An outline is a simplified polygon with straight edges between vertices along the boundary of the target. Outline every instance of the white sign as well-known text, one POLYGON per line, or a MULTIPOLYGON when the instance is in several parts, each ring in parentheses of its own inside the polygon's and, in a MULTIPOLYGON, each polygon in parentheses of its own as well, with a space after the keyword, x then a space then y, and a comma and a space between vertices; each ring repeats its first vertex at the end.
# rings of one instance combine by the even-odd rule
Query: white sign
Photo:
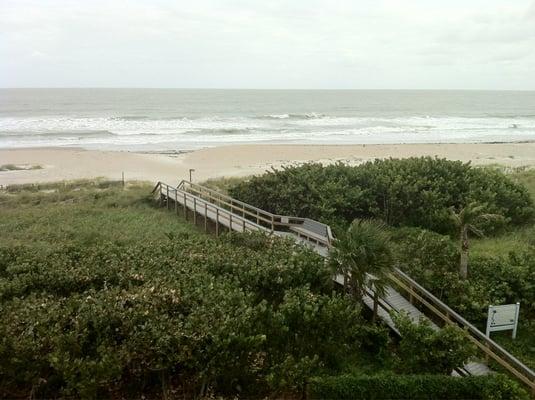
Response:
POLYGON ((513 330, 512 337, 516 338, 517 327, 518 323, 520 303, 515 304, 501 305, 496 306, 490 305, 488 309, 488 314, 486 336, 490 338, 490 332, 508 330, 513 330))

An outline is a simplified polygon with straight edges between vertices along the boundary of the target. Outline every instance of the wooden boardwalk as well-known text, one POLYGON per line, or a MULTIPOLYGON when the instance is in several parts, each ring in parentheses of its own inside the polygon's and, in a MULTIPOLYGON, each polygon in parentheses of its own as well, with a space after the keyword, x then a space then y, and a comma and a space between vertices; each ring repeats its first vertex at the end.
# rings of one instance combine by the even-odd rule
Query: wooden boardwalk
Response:
MULTIPOLYGON (((260 209, 205 187, 183 180, 176 188, 159 182, 152 193, 157 193, 161 205, 166 207, 193 219, 194 224, 203 224, 206 230, 209 222, 215 225, 216 236, 222 229, 238 232, 263 232, 283 237, 289 237, 312 249, 325 258, 334 239, 328 226, 324 224, 304 218, 277 215, 260 209)), ((526 385, 535 393, 535 373, 459 315, 400 270, 395 269, 390 278, 392 285, 387 287, 385 295, 379 298, 370 289, 363 299, 364 304, 371 309, 377 308, 377 314, 394 332, 399 333, 391 317, 392 313, 405 313, 415 322, 427 318, 434 329, 441 329, 434 321, 440 319, 443 323, 460 326, 468 332, 468 338, 488 357, 499 363, 513 376, 526 385), (432 315, 434 319, 429 321, 427 315, 432 315), (426 309, 426 315, 421 309, 426 309)), ((492 373, 486 364, 474 361, 466 364, 453 373, 459 375, 484 375, 492 373)), ((343 286, 343 277, 339 275, 332 279, 343 286)))

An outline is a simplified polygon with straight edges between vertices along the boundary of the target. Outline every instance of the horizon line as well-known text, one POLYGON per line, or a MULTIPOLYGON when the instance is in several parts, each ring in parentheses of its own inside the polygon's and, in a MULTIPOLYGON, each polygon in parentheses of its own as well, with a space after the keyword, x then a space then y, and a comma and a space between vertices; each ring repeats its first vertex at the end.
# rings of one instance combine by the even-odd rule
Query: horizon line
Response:
POLYGON ((439 88, 257 88, 253 87, 249 88, 229 87, 160 87, 112 86, 48 86, 50 87, 40 86, 35 87, 29 86, 20 86, 18 87, 0 87, 0 90, 63 90, 68 89, 111 90, 115 89, 126 90, 212 90, 233 90, 237 91, 241 90, 260 91, 349 91, 464 91, 497 92, 534 92, 535 89, 493 89, 439 88))

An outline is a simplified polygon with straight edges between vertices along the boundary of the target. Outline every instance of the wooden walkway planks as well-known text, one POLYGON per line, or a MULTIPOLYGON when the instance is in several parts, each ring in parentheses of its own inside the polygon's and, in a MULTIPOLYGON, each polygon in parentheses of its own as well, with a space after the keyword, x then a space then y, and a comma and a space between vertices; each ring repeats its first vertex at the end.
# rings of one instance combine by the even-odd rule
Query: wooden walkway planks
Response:
MULTIPOLYGON (((167 186, 166 191, 160 191, 160 196, 165 202, 169 210, 171 202, 177 213, 183 212, 187 217, 187 210, 193 211, 194 219, 199 215, 205 221, 210 220, 216 224, 216 234, 220 225, 232 231, 241 232, 248 232, 260 231, 277 235, 283 237, 290 237, 300 243, 312 249, 322 256, 327 258, 329 249, 324 245, 308 240, 291 232, 276 231, 265 227, 200 197, 179 188, 174 188, 167 186)), ((406 313, 412 321, 416 322, 427 318, 422 312, 392 287, 388 286, 385 295, 380 298, 381 307, 377 307, 377 314, 391 329, 399 334, 390 314, 391 311, 406 313)), ((471 375, 485 375, 491 373, 490 369, 483 363, 471 362, 463 366, 464 372, 471 375)), ((363 303, 373 311, 374 305, 373 292, 363 297, 363 303)), ((343 277, 338 275, 333 278, 338 284, 343 284, 343 277)), ((431 321, 431 326, 435 329, 441 329, 431 321)))
MULTIPOLYGON (((175 188, 169 190, 169 201, 174 203, 176 201, 179 206, 177 210, 179 213, 185 204, 187 209, 200 214, 202 218, 206 217, 215 223, 237 232, 256 231, 270 232, 270 230, 247 219, 232 213, 228 210, 213 204, 206 200, 192 194, 175 188)), ((406 312, 413 321, 417 322, 422 318, 426 318, 424 314, 391 287, 387 287, 385 295, 381 299, 384 307, 378 307, 378 316, 393 330, 399 333, 390 315, 389 311, 406 312)), ((289 237, 313 250, 323 257, 328 257, 328 248, 298 236, 290 232, 284 232, 274 231, 273 233, 282 237, 289 237)), ((372 296, 368 295, 363 298, 365 305, 373 310, 374 302, 372 296)), ((334 278, 338 284, 343 284, 343 279, 339 276, 334 278)), ((167 190, 164 194, 165 201, 167 201, 167 190)))
MULTIPOLYGON (((184 205, 188 210, 207 218, 213 222, 226 228, 241 233, 259 231, 270 232, 268 229, 236 214, 230 212, 224 208, 213 204, 197 196, 186 194, 182 191, 175 189, 169 191, 169 200, 174 203, 176 202, 178 206, 177 211, 179 213, 184 210, 184 205)), ((167 195, 165 194, 165 198, 167 201, 167 195)))

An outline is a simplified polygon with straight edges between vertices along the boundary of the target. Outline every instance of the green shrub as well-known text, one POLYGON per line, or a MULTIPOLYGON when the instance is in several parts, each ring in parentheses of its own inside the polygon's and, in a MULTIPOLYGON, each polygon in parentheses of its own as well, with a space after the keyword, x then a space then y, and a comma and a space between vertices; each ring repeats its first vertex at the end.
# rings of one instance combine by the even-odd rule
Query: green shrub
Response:
POLYGON ((386 399, 429 400, 439 399, 444 400, 460 400, 465 399, 480 400, 529 400, 529 395, 515 382, 502 375, 495 374, 487 376, 475 376, 462 378, 440 375, 391 375, 357 376, 348 375, 312 378, 309 385, 309 398, 314 399, 382 400, 386 399))
POLYGON ((527 248, 523 251, 514 252, 501 256, 482 256, 474 257, 472 263, 472 270, 473 276, 470 280, 478 283, 486 288, 488 295, 488 304, 503 304, 521 302, 521 312, 527 316, 535 317, 535 248, 527 248))
MULTIPOLYGON (((319 164, 307 164, 300 166, 287 167, 241 182, 230 188, 229 193, 236 198, 272 212, 312 218, 329 224, 339 229, 346 226, 356 218, 378 218, 393 226, 416 226, 444 233, 452 233, 454 228, 450 216, 449 207, 461 208, 471 202, 477 202, 488 206, 487 212, 503 215, 506 221, 514 225, 521 224, 532 218, 535 212, 528 191, 497 170, 471 167, 468 163, 427 157, 417 158, 377 160, 353 167, 342 164, 323 166, 319 164)), ((483 228, 488 232, 499 229, 504 223, 496 222, 483 228)))
POLYGON ((421 373, 450 374, 454 369, 462 366, 476 354, 476 348, 467 338, 466 334, 459 327, 449 325, 437 330, 433 329, 428 319, 423 319, 414 324, 409 317, 402 314, 393 317, 401 337, 397 353, 399 360, 398 369, 405 373, 421 373))
MULTIPOLYGON (((473 275, 467 280, 461 278, 458 271, 459 259, 459 247, 447 236, 430 231, 417 228, 403 228, 393 230, 398 265, 421 285, 462 315, 470 320, 476 321, 482 318, 484 311, 488 304, 488 292, 473 275)), ((473 259, 471 268, 476 269, 473 259)))
POLYGON ((0 396, 11 397, 16 393, 26 396, 55 397, 59 395, 81 397, 108 397, 115 393, 134 394, 172 384, 187 393, 198 394, 206 387, 217 388, 219 393, 262 393, 267 390, 302 390, 306 377, 326 371, 338 371, 358 355, 369 334, 359 328, 365 323, 360 316, 360 310, 347 297, 333 293, 328 270, 319 256, 290 242, 262 236, 231 237, 220 240, 194 234, 180 234, 167 241, 130 244, 106 243, 89 246, 77 244, 51 246, 46 255, 31 245, 0 249, 0 313, 3 319, 0 328, 0 396))
POLYGON ((459 251, 457 246, 449 237, 432 232, 415 228, 405 228, 393 230, 397 261, 401 268, 428 290, 473 323, 486 320, 488 305, 520 302, 522 313, 527 316, 535 315, 535 249, 527 247, 522 251, 510 252, 501 256, 476 255, 471 258, 470 265, 471 276, 467 280, 461 279, 458 273, 458 263, 459 251))

